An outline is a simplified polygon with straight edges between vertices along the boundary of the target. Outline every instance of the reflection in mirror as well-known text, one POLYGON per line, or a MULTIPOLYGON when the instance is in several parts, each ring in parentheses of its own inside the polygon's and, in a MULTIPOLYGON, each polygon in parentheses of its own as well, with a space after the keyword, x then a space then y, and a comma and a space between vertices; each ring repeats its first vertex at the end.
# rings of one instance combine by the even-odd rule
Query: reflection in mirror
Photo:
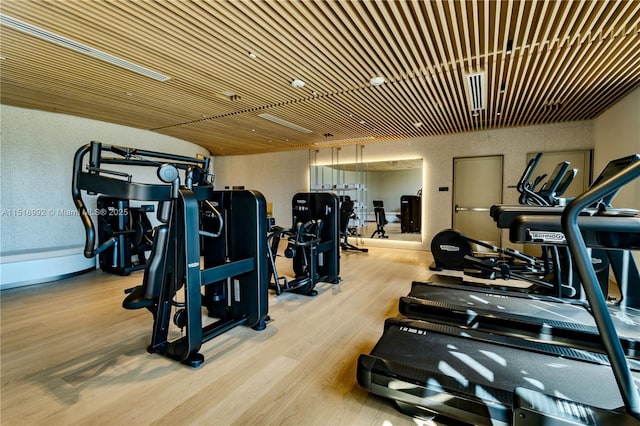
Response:
POLYGON ((421 219, 422 201, 421 197, 422 177, 422 159, 399 160, 311 166, 310 171, 311 190, 333 191, 341 197, 347 197, 354 202, 354 213, 351 217, 348 229, 350 235, 376 239, 380 238, 396 240, 421 242, 421 219))

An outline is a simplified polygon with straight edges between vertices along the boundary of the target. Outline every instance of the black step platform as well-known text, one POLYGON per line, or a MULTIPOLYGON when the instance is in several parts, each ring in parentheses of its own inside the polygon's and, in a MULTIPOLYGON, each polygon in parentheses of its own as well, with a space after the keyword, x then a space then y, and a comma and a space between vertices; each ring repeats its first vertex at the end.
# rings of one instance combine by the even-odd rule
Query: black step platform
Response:
MULTIPOLYGON (((574 299, 561 299, 553 297, 488 289, 470 288, 465 286, 454 277, 435 275, 427 282, 413 281, 409 296, 400 298, 399 307, 400 313, 407 317, 475 329, 480 329, 500 334, 563 345, 603 353, 605 352, 596 324, 585 303, 574 299)), ((640 310, 610 305, 609 310, 626 355, 640 360, 640 310)))
MULTIPOLYGON (((424 321, 393 318, 386 320, 384 333, 369 355, 361 355, 358 361, 357 379, 359 384, 373 393, 396 401, 400 409, 413 416, 422 410, 424 414, 435 413, 471 424, 511 424, 514 404, 514 389, 522 388, 591 405, 597 409, 613 411, 623 404, 605 355, 535 342, 524 342, 520 339, 424 321)), ((640 387, 640 373, 633 371, 635 384, 640 387)))

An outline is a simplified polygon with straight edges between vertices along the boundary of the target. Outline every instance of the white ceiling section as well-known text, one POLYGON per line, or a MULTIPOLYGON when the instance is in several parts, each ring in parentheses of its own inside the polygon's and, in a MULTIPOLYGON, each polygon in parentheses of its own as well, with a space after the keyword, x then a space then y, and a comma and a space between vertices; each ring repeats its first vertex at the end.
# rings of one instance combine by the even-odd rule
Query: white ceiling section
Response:
POLYGON ((593 118, 640 85, 640 1, 308 1, 75 1, 3 0, 0 51, 2 104, 70 114, 155 131, 199 144, 217 155, 235 155, 389 140, 593 118), (13 19, 106 54, 98 58, 29 34, 8 24, 13 19), (482 72, 483 108, 473 111, 468 77, 482 72), (104 60, 111 56, 170 78, 162 82, 104 60), (278 121, 311 131, 305 134, 278 121), (373 77, 383 77, 383 84, 373 85, 373 77))

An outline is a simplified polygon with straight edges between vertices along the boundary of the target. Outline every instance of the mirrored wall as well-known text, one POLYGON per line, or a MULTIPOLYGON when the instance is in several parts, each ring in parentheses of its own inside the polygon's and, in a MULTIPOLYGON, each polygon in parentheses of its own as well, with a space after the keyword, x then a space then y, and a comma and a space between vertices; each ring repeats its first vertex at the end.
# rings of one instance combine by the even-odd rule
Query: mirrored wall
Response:
POLYGON ((364 238, 421 242, 422 190, 423 162, 421 158, 370 162, 361 162, 326 165, 311 165, 310 170, 310 187, 312 191, 331 191, 343 198, 347 198, 354 202, 354 213, 349 222, 350 236, 358 236, 364 238))

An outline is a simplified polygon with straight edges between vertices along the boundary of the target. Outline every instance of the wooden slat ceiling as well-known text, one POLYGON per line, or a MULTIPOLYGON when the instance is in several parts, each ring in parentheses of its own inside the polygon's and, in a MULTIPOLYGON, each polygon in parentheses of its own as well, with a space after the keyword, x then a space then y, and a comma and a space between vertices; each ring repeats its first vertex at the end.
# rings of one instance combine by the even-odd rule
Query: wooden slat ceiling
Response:
POLYGON ((3 14, 169 76, 169 81, 158 81, 1 25, 1 103, 75 115, 159 132, 199 144, 215 155, 233 155, 390 140, 507 127, 593 119, 640 84, 640 1, 223 1, 80 1, 2 0, 3 14), (467 75, 481 72, 485 75, 486 107, 474 113, 470 105, 467 75), (258 117, 265 112, 312 131, 306 134, 258 117), (378 87, 369 83, 373 76, 384 76, 385 82, 378 87), (307 83, 296 89, 290 83, 297 78, 307 83))

